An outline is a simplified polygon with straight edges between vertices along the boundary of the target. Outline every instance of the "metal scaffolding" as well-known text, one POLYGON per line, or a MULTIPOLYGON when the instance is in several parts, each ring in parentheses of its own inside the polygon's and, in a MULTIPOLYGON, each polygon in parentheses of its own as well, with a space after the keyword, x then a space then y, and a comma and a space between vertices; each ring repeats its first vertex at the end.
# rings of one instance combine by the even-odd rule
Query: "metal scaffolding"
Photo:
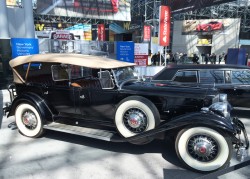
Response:
MULTIPOLYGON (((210 19, 237 18, 241 18, 241 23, 240 32, 250 32, 250 0, 237 0, 237 1, 229 3, 222 4, 214 6, 183 13, 178 14, 174 14, 172 20, 180 20, 201 19, 210 19)), ((153 31, 153 35, 157 35, 159 12, 159 7, 163 0, 131 0, 131 13, 132 21, 135 20, 138 22, 138 19, 146 24, 149 24, 155 27, 153 31)), ((97 19, 90 19, 75 17, 59 16, 44 14, 39 14, 34 11, 34 17, 35 21, 48 22, 59 22, 73 24, 90 22, 88 23, 96 23, 97 19)))
POLYGON ((153 29, 153 36, 155 36, 157 32, 158 27, 159 11, 159 7, 161 4, 161 0, 132 0, 131 3, 131 12, 132 22, 134 18, 135 19, 136 19, 140 18, 142 22, 143 22, 146 24, 152 25, 153 29))

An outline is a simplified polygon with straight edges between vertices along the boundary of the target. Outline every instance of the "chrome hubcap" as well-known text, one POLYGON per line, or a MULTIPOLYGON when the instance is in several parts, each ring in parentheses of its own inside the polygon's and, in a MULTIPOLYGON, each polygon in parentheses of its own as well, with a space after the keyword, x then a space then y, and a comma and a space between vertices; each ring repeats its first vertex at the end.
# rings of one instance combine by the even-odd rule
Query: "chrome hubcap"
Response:
POLYGON ((125 127, 131 131, 131 132, 136 133, 140 133, 146 130, 147 126, 147 118, 145 114, 142 110, 136 108, 132 108, 125 112, 123 120, 125 127))
POLYGON ((187 149, 190 155, 197 160, 203 162, 208 162, 216 158, 217 157, 219 148, 217 143, 214 139, 209 136, 203 135, 197 135, 191 137, 188 142, 187 149))
POLYGON ((25 126, 30 129, 34 129, 37 125, 37 120, 35 115, 32 111, 28 110, 24 112, 22 116, 22 121, 25 126))

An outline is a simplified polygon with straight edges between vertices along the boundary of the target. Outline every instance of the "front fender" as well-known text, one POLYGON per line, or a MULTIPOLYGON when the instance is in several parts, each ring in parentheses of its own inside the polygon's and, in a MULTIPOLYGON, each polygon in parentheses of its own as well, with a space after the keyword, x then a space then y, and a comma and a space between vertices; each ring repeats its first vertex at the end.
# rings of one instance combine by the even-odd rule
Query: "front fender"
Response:
POLYGON ((203 111, 199 112, 191 113, 180 116, 174 118, 169 122, 167 122, 160 127, 163 128, 168 128, 166 129, 172 128, 170 129, 182 128, 189 125, 198 126, 196 125, 203 126, 207 126, 212 128, 213 129, 218 129, 218 128, 226 131, 230 133, 235 133, 236 131, 236 129, 232 122, 228 119, 225 118, 210 111, 203 111))
POLYGON ((15 111, 18 105, 22 103, 28 103, 34 106, 39 112, 44 123, 45 123, 48 121, 52 121, 52 116, 57 112, 50 108, 49 106, 44 99, 43 99, 38 95, 34 93, 25 93, 21 95, 16 97, 13 101, 11 105, 9 113, 7 117, 12 116, 15 114, 15 111))

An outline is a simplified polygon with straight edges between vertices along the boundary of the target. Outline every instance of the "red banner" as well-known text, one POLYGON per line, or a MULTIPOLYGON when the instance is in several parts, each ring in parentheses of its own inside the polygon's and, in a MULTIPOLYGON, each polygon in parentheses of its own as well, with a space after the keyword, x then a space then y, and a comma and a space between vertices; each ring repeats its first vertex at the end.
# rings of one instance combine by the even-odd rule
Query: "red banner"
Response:
POLYGON ((105 28, 104 24, 98 24, 98 40, 101 41, 105 41, 105 28))
POLYGON ((150 41, 151 35, 151 26, 147 25, 144 25, 143 39, 143 41, 150 41))
POLYGON ((170 13, 170 9, 169 6, 160 6, 160 12, 159 23, 160 21, 159 28, 159 45, 162 46, 169 46, 170 40, 170 26, 171 22, 170 15, 171 17, 170 13))

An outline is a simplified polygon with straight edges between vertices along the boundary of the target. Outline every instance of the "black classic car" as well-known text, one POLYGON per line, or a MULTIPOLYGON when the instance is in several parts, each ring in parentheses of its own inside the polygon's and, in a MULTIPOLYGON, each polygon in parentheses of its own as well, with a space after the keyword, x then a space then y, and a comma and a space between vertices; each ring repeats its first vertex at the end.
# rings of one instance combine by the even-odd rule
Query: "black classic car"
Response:
POLYGON ((227 94, 229 103, 235 107, 245 107, 250 108, 250 68, 246 66, 232 65, 168 65, 162 70, 152 78, 152 81, 162 83, 181 85, 192 86, 197 86, 210 87, 218 89, 222 93, 227 94))
POLYGON ((48 129, 80 135, 113 142, 129 142, 135 144, 145 144, 155 139, 162 139, 166 136, 172 136, 175 140, 175 146, 178 157, 188 168, 201 172, 210 172, 227 166, 231 158, 233 144, 238 151, 243 151, 248 148, 249 144, 245 128, 243 124, 239 119, 230 117, 231 107, 228 102, 225 94, 220 94, 214 89, 195 87, 186 87, 155 82, 148 82, 141 80, 138 76, 133 63, 122 62, 102 57, 91 56, 76 54, 37 54, 39 55, 17 57, 9 62, 13 72, 14 84, 9 86, 12 102, 3 109, 10 116, 15 116, 17 127, 22 134, 29 137, 40 137, 46 129, 48 129), (237 135, 243 132, 245 139, 244 143, 237 135))

